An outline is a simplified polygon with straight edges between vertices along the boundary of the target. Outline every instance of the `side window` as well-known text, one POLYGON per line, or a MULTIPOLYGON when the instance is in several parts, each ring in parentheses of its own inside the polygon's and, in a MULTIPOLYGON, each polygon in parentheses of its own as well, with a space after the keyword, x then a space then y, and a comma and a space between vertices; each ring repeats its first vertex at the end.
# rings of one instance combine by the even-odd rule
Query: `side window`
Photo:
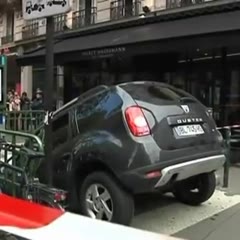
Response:
POLYGON ((68 133, 69 121, 69 117, 68 113, 67 113, 54 120, 52 124, 53 138, 53 144, 54 148, 58 147, 58 146, 63 144, 68 141, 68 133))
POLYGON ((90 116, 94 113, 95 107, 94 109, 95 105, 96 104, 92 101, 94 100, 88 100, 81 104, 76 107, 75 112, 75 118, 77 130, 78 133, 81 133, 86 132, 84 131, 88 129, 89 124, 91 124, 91 120, 90 116))
POLYGON ((98 123, 98 118, 101 117, 101 111, 102 113, 101 104, 103 99, 105 95, 101 94, 102 95, 99 94, 92 98, 85 101, 77 106, 75 110, 75 117, 78 130, 80 133, 83 132, 87 131, 96 127, 98 123))

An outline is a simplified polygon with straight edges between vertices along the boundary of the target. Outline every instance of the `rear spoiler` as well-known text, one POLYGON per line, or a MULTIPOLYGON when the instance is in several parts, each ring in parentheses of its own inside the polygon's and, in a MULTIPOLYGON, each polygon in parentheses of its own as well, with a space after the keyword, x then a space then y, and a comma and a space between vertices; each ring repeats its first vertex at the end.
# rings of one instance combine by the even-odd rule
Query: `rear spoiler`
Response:
POLYGON ((130 240, 180 240, 175 238, 136 229, 119 225, 92 219, 63 211, 42 206, 37 204, 7 196, 3 194, 0 194, 0 233, 1 239, 15 239, 36 240, 67 240, 71 239, 88 240, 109 240, 116 239, 123 240, 121 239, 130 240), (3 238, 5 234, 7 238, 3 238), (11 238, 8 237, 10 233, 11 238))

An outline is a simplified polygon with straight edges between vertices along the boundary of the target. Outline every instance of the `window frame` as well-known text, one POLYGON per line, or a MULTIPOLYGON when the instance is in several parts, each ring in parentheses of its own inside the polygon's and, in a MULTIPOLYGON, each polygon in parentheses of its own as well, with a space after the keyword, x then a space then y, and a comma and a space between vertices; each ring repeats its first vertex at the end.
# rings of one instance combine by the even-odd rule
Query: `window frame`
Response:
POLYGON ((54 122, 58 121, 58 120, 66 115, 67 115, 68 120, 66 121, 68 121, 66 125, 67 125, 67 137, 64 139, 67 139, 63 142, 65 143, 54 144, 53 149, 56 149, 65 144, 70 140, 71 140, 72 135, 71 126, 71 120, 70 111, 69 109, 65 109, 64 111, 60 113, 53 119, 52 126, 52 133, 53 143, 55 139, 54 136, 58 130, 53 130, 53 126, 54 122))

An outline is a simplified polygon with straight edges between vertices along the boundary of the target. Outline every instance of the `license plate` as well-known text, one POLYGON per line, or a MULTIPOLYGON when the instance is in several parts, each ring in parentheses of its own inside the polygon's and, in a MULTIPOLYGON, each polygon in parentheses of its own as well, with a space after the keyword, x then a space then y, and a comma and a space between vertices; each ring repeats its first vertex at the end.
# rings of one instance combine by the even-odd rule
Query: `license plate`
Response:
POLYGON ((204 134, 204 131, 200 124, 196 124, 194 125, 187 125, 179 126, 175 127, 175 130, 178 136, 190 136, 204 134))

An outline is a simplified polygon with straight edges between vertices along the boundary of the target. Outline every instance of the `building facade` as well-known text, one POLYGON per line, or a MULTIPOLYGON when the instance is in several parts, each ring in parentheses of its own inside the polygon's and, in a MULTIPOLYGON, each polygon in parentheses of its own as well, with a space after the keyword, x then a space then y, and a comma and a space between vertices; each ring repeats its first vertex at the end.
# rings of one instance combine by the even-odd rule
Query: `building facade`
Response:
MULTIPOLYGON (((41 19, 30 21, 24 21, 22 13, 20 1, 16 0, 7 0, 1 5, 11 5, 8 7, 0 8, 0 52, 8 56, 9 69, 8 74, 8 84, 9 88, 15 88, 17 86, 21 85, 22 91, 28 91, 31 96, 33 91, 43 83, 39 79, 43 77, 43 69, 41 66, 33 69, 31 66, 22 68, 21 69, 16 66, 15 58, 24 52, 37 47, 44 45, 46 30, 46 19, 41 19), (18 3, 18 8, 13 7, 18 3), (32 75, 36 75, 35 79, 32 75)), ((69 13, 56 16, 55 19, 55 33, 61 33, 70 29, 72 30, 76 30, 96 24, 112 21, 134 15, 139 15, 141 8, 141 4, 145 4, 144 1, 130 1, 90 0, 70 0, 71 10, 69 13), (128 4, 132 10, 124 10, 129 8, 128 4)), ((147 0, 145 1, 152 9, 157 8, 164 8, 164 4, 160 4, 165 0, 158 0, 156 5, 153 0, 147 0)), ((57 72, 61 72, 62 70, 58 68, 57 72)))
MULTIPOLYGON (((163 81, 180 87, 190 92, 208 106, 214 108, 214 115, 219 125, 234 124, 239 121, 240 83, 240 48, 239 44, 240 36, 240 24, 237 20, 240 16, 240 1, 222 0, 119 0, 71 0, 72 11, 67 14, 55 17, 56 42, 55 47, 55 96, 60 105, 96 85, 101 84, 111 84, 128 81, 146 80, 163 81)), ((23 91, 27 91, 31 95, 37 87, 44 88, 44 66, 45 54, 44 45, 46 29, 46 20, 42 19, 26 22, 22 19, 21 12, 13 12, 12 18, 5 14, 2 21, 2 38, 1 49, 9 56, 9 69, 11 64, 18 70, 14 71, 18 77, 14 77, 9 74, 9 84, 17 80, 23 91), (10 61, 14 56, 18 56, 18 67, 15 61, 10 61)))

